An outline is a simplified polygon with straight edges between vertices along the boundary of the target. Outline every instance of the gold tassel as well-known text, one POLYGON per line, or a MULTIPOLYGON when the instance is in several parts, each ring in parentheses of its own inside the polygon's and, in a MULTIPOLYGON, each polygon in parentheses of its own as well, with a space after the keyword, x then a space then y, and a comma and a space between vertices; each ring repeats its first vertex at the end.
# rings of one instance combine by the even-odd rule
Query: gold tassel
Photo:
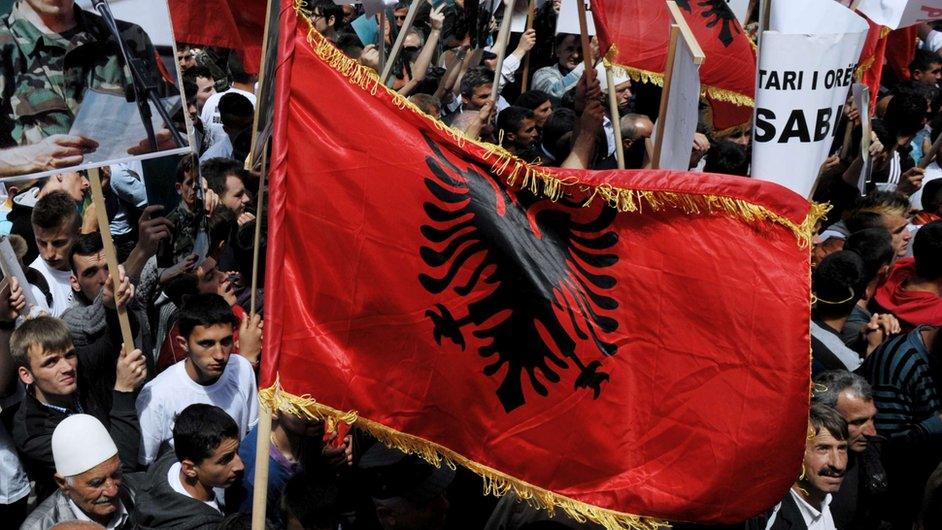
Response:
POLYGON ((536 507, 546 510, 552 515, 558 508, 578 522, 594 521, 608 530, 655 530, 669 527, 668 523, 660 520, 622 513, 601 508, 548 491, 472 461, 442 446, 414 436, 399 432, 379 423, 361 417, 355 412, 342 412, 317 402, 308 395, 296 396, 283 392, 277 380, 276 384, 259 392, 259 398, 262 403, 282 412, 317 420, 348 423, 369 433, 388 446, 410 454, 416 455, 432 465, 439 466, 445 465, 454 468, 459 464, 484 478, 484 494, 500 496, 512 491, 519 498, 536 507))

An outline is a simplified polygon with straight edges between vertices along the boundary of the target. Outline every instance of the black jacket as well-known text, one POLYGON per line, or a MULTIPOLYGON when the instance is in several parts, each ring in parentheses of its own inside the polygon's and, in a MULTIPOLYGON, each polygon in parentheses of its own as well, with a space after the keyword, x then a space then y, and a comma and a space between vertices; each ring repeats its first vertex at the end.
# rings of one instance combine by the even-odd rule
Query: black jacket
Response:
MULTIPOLYGON (((771 530, 807 530, 807 527, 796 503, 790 492, 785 495, 780 508, 776 514, 771 530)), ((756 517, 748 521, 745 526, 745 530, 764 530, 770 518, 774 512, 774 508, 762 515, 756 517)))
MULTIPOLYGON (((37 500, 42 501, 56 489, 54 481, 55 467, 51 445, 52 434, 58 424, 69 415, 46 406, 39 402, 30 391, 25 397, 15 415, 12 435, 17 449, 29 476, 36 481, 37 500)), ((106 414, 96 407, 83 407, 83 411, 99 419, 108 430, 117 447, 123 470, 127 472, 134 472, 139 456, 141 441, 141 431, 136 412, 134 394, 114 391, 112 409, 106 414)))
POLYGON ((215 530, 224 515, 203 502, 178 493, 170 485, 167 478, 169 470, 177 461, 174 453, 170 450, 153 463, 137 492, 132 520, 136 529, 141 530, 171 529, 176 530, 215 530))

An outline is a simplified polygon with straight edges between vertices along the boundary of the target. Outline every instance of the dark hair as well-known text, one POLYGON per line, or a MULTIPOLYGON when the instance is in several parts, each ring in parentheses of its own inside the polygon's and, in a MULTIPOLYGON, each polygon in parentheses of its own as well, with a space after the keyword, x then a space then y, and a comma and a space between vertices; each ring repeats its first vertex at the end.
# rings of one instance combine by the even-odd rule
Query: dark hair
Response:
POLYGON ((934 179, 927 182, 922 189, 922 199, 921 199, 923 211, 927 211, 936 214, 942 206, 942 179, 934 179))
POLYGON ((873 118, 871 121, 871 128, 874 133, 882 145, 886 148, 895 145, 896 142, 895 131, 891 131, 890 127, 883 119, 877 118, 873 118))
POLYGON ((337 35, 335 46, 343 52, 346 56, 358 60, 364 49, 364 45, 356 34, 348 31, 346 31, 337 35))
POLYGON ((942 59, 937 53, 927 50, 921 49, 917 49, 913 58, 908 67, 911 74, 915 73, 916 70, 925 72, 930 70, 932 64, 942 64, 942 59))
POLYGON ((227 178, 230 176, 241 178, 241 172, 243 168, 243 164, 233 159, 220 157, 211 158, 201 163, 200 170, 208 185, 215 193, 221 197, 226 193, 227 187, 227 178))
POLYGON ((100 232, 91 232, 91 233, 79 235, 72 246, 69 256, 70 266, 74 274, 76 272, 74 258, 76 255, 83 256, 91 256, 97 254, 103 250, 103 244, 100 232))
POLYGON ((238 51, 232 51, 228 57, 227 66, 233 82, 243 84, 253 83, 257 77, 246 72, 242 58, 238 51))
POLYGON ((576 113, 571 109, 565 108, 555 109, 547 120, 543 127, 541 141, 543 147, 560 163, 567 157, 571 147, 571 143, 561 143, 560 141, 566 134, 574 131, 577 119, 576 113))
POLYGON ((226 118, 244 118, 253 116, 254 112, 254 108, 250 100, 243 95, 235 92, 230 92, 225 94, 220 98, 218 108, 222 122, 230 121, 226 118))
POLYGON ((342 7, 337 5, 331 0, 314 0, 311 4, 310 11, 312 15, 317 14, 323 16, 326 23, 333 16, 335 20, 332 29, 339 30, 343 24, 343 12, 342 7))
POLYGON ((198 86, 192 81, 184 77, 183 82, 183 93, 187 104, 194 104, 197 98, 198 92, 198 86))
POLYGON ((873 394, 871 385, 862 377, 846 370, 828 370, 814 378, 815 387, 812 397, 812 403, 817 404, 819 403, 836 409, 839 395, 847 389, 855 396, 865 401, 873 401, 873 394))
POLYGON ((60 319, 45 315, 26 320, 12 333, 10 340, 10 354, 15 366, 30 368, 29 359, 29 351, 32 345, 40 346, 43 352, 65 352, 73 347, 73 343, 69 329, 65 323, 60 319))
POLYGON ((532 110, 536 110, 541 105, 548 101, 552 102, 552 97, 546 92, 539 90, 530 90, 523 93, 518 97, 514 103, 515 106, 522 107, 532 110))
MULTIPOLYGON (((422 93, 417 93, 410 96, 407 98, 424 112, 431 115, 429 111, 436 107, 440 110, 442 106, 440 99, 433 95, 422 93)), ((437 118, 439 116, 433 116, 437 118)))
POLYGON ((895 252, 893 247, 891 234, 883 227, 869 228, 853 232, 845 241, 843 250, 856 253, 862 259, 864 266, 865 281, 869 284, 877 275, 881 268, 892 263, 895 252))
POLYGON ((866 285, 864 264, 862 259, 856 253, 847 251, 837 251, 825 257, 812 273, 812 291, 817 300, 813 306, 813 317, 818 318, 837 318, 849 315, 862 294, 866 285))
POLYGON ((494 73, 490 70, 483 66, 470 68, 461 79, 460 91, 461 95, 468 98, 472 97, 476 88, 487 85, 492 85, 494 81, 494 73))
POLYGON ((834 409, 828 406, 821 404, 813 404, 810 409, 810 423, 814 431, 815 435, 820 434, 822 429, 826 429, 835 439, 843 441, 848 439, 849 436, 847 424, 841 415, 834 409))
POLYGON ((916 272, 921 279, 928 280, 935 280, 942 277, 942 219, 924 225, 917 231, 913 243, 913 254, 915 261, 916 272))
POLYGON ((514 106, 510 106, 501 111, 497 117, 496 126, 499 131, 503 131, 504 135, 513 134, 517 134, 523 124, 524 120, 528 119, 533 120, 534 114, 532 110, 526 108, 514 106))
POLYGON ((68 222, 72 223, 77 234, 81 220, 74 200, 67 192, 57 190, 49 193, 38 200, 31 214, 31 222, 33 226, 46 230, 52 230, 60 228, 68 222))
POLYGON ((233 211, 228 208, 216 208, 208 220, 207 232, 210 242, 210 248, 214 248, 219 244, 228 240, 237 224, 237 220, 233 211))
POLYGON ((339 504, 339 493, 337 487, 333 482, 315 474, 309 475, 302 471, 288 480, 283 489, 281 501, 281 508, 286 522, 289 517, 296 518, 303 528, 337 528, 340 521, 339 504))
POLYGON ((706 155, 704 168, 704 172, 713 173, 742 176, 748 176, 750 160, 746 148, 729 140, 721 140, 712 144, 706 155))
POLYGON ((177 315, 177 322, 181 336, 185 338, 189 337, 196 326, 208 327, 220 324, 228 324, 235 327, 239 324, 228 303, 220 296, 216 294, 197 294, 187 298, 177 315))
POLYGON ((925 95, 913 93, 901 93, 892 97, 886 109, 884 120, 897 137, 913 136, 923 128, 929 102, 925 95))
POLYGON ((848 231, 852 234, 863 230, 876 229, 882 229, 886 230, 882 215, 879 213, 871 211, 862 211, 858 212, 854 212, 845 222, 848 231))
POLYGON ((201 65, 196 65, 186 70, 186 71, 183 75, 184 80, 189 80, 195 83, 197 78, 201 77, 209 79, 215 81, 214 77, 211 70, 205 66, 201 65))
POLYGON ((172 431, 173 435, 174 451, 179 461, 189 460, 197 465, 212 455, 222 442, 227 439, 240 439, 239 428, 234 420, 222 409, 216 406, 205 404, 194 404, 184 408, 176 418, 172 431))
POLYGON ((175 175, 176 182, 181 184, 185 181, 187 172, 188 173, 194 172, 197 168, 198 160, 195 154, 191 153, 183 156, 178 162, 175 175))

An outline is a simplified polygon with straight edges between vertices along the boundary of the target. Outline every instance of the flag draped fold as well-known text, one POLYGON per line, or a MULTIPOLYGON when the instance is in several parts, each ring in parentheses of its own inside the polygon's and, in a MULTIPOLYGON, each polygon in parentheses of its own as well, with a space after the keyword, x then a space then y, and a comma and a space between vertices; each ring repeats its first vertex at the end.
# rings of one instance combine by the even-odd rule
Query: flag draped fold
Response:
MULTIPOLYGON (((752 118, 755 90, 756 58, 754 46, 725 0, 678 0, 677 4, 707 57, 700 70, 703 93, 711 103, 714 129, 720 131, 747 124, 752 118)), ((639 0, 592 0, 592 8, 601 50, 609 61, 626 69, 635 79, 662 84, 669 47, 671 18, 665 1, 639 0)))
POLYGON ((242 53, 245 70, 251 74, 257 74, 259 70, 266 15, 267 0, 169 0, 174 37, 179 42, 236 49, 242 53))
POLYGON ((330 420, 353 422, 390 444, 434 461, 463 465, 485 477, 489 492, 511 491, 539 505, 598 521, 608 528, 654 528, 659 518, 709 522, 739 521, 775 505, 799 475, 806 433, 809 386, 809 246, 812 229, 822 211, 782 187, 749 179, 665 171, 568 171, 526 165, 499 147, 467 140, 381 85, 376 74, 343 55, 311 28, 309 21, 289 7, 282 12, 275 135, 272 163, 262 394, 271 405, 330 420))

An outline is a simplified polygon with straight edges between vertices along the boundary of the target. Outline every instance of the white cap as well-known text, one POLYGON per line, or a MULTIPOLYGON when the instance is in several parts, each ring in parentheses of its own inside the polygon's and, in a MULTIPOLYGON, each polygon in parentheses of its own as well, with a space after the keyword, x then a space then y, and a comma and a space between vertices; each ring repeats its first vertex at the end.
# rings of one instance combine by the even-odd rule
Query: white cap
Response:
MULTIPOLYGON (((616 87, 621 84, 631 80, 630 78, 625 70, 619 67, 614 67, 611 69, 613 77, 613 82, 616 87)), ((596 66, 596 73, 602 92, 606 94, 608 93, 608 87, 605 68, 603 62, 596 66)))
POLYGON ((91 415, 81 414, 76 414, 68 417, 59 423, 53 433, 51 443, 56 472, 61 477, 69 477, 77 475, 89 470, 118 454, 116 446, 107 430, 99 420, 91 415))

